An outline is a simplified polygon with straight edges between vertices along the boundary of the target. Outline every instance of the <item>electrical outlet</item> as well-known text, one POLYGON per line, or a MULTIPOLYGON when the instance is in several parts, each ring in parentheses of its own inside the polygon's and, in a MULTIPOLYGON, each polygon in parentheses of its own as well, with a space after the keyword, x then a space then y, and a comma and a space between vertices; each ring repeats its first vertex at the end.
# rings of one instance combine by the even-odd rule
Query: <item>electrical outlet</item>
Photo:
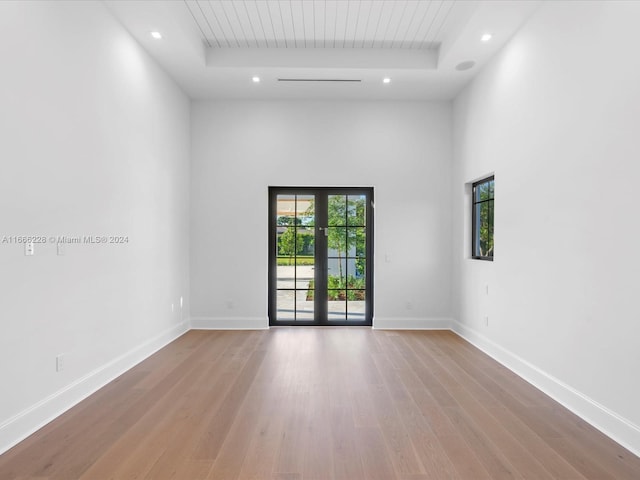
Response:
POLYGON ((407 311, 408 310, 412 310, 413 306, 411 301, 407 301, 405 305, 407 311))
POLYGON ((34 254, 34 243, 32 242, 27 242, 29 243, 25 243, 25 256, 33 256, 34 254))
POLYGON ((60 372, 64 370, 64 355, 62 354, 60 354, 56 356, 56 372, 60 372))

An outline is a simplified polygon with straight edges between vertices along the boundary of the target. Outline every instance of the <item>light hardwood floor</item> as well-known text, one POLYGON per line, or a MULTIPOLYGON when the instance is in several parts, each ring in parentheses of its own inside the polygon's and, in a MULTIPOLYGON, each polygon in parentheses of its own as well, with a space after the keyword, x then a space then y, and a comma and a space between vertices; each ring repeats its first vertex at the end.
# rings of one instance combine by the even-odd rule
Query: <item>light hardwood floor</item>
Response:
POLYGON ((190 331, 0 457, 0 479, 25 480, 179 479, 344 480, 501 479, 640 479, 640 459, 617 444, 451 332, 408 332, 374 331, 368 328, 292 328, 246 332, 190 331))

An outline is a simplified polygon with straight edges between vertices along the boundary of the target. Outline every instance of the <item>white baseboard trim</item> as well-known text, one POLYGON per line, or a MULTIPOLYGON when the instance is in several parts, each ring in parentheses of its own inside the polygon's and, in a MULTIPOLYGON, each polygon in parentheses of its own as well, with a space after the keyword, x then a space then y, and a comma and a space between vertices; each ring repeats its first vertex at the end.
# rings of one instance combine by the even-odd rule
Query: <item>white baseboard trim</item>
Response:
POLYGON ((609 409, 515 354, 497 344, 478 332, 456 321, 451 322, 451 330, 527 381, 621 445, 636 455, 640 457, 640 427, 609 409))
POLYGON ((169 343, 173 341, 188 331, 188 322, 184 322, 166 330, 158 335, 89 373, 0 424, 0 454, 5 452, 77 404, 169 343))
POLYGON ((391 318, 384 318, 375 317, 373 321, 373 328, 381 330, 385 329, 394 330, 450 330, 452 321, 450 318, 399 318, 395 317, 391 318))
POLYGON ((202 330, 259 330, 268 329, 269 327, 267 318, 256 317, 250 318, 225 318, 203 317, 192 317, 190 323, 191 329, 202 330))

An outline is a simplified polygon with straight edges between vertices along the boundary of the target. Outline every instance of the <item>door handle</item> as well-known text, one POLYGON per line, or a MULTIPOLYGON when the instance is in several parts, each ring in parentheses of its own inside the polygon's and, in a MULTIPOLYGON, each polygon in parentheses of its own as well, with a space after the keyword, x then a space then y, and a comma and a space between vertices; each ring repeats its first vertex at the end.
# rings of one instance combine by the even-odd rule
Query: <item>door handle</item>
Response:
POLYGON ((318 227, 320 231, 324 231, 325 236, 329 237, 328 236, 328 227, 318 227))

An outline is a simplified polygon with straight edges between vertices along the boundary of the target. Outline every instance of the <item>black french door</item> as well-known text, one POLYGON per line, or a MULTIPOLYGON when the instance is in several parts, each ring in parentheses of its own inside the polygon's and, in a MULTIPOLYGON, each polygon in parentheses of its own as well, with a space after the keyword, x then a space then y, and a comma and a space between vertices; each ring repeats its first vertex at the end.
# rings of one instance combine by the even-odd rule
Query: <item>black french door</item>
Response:
POLYGON ((372 263, 373 241, 373 188, 317 187, 269 187, 269 322, 271 326, 288 325, 372 325, 373 287, 372 263))

